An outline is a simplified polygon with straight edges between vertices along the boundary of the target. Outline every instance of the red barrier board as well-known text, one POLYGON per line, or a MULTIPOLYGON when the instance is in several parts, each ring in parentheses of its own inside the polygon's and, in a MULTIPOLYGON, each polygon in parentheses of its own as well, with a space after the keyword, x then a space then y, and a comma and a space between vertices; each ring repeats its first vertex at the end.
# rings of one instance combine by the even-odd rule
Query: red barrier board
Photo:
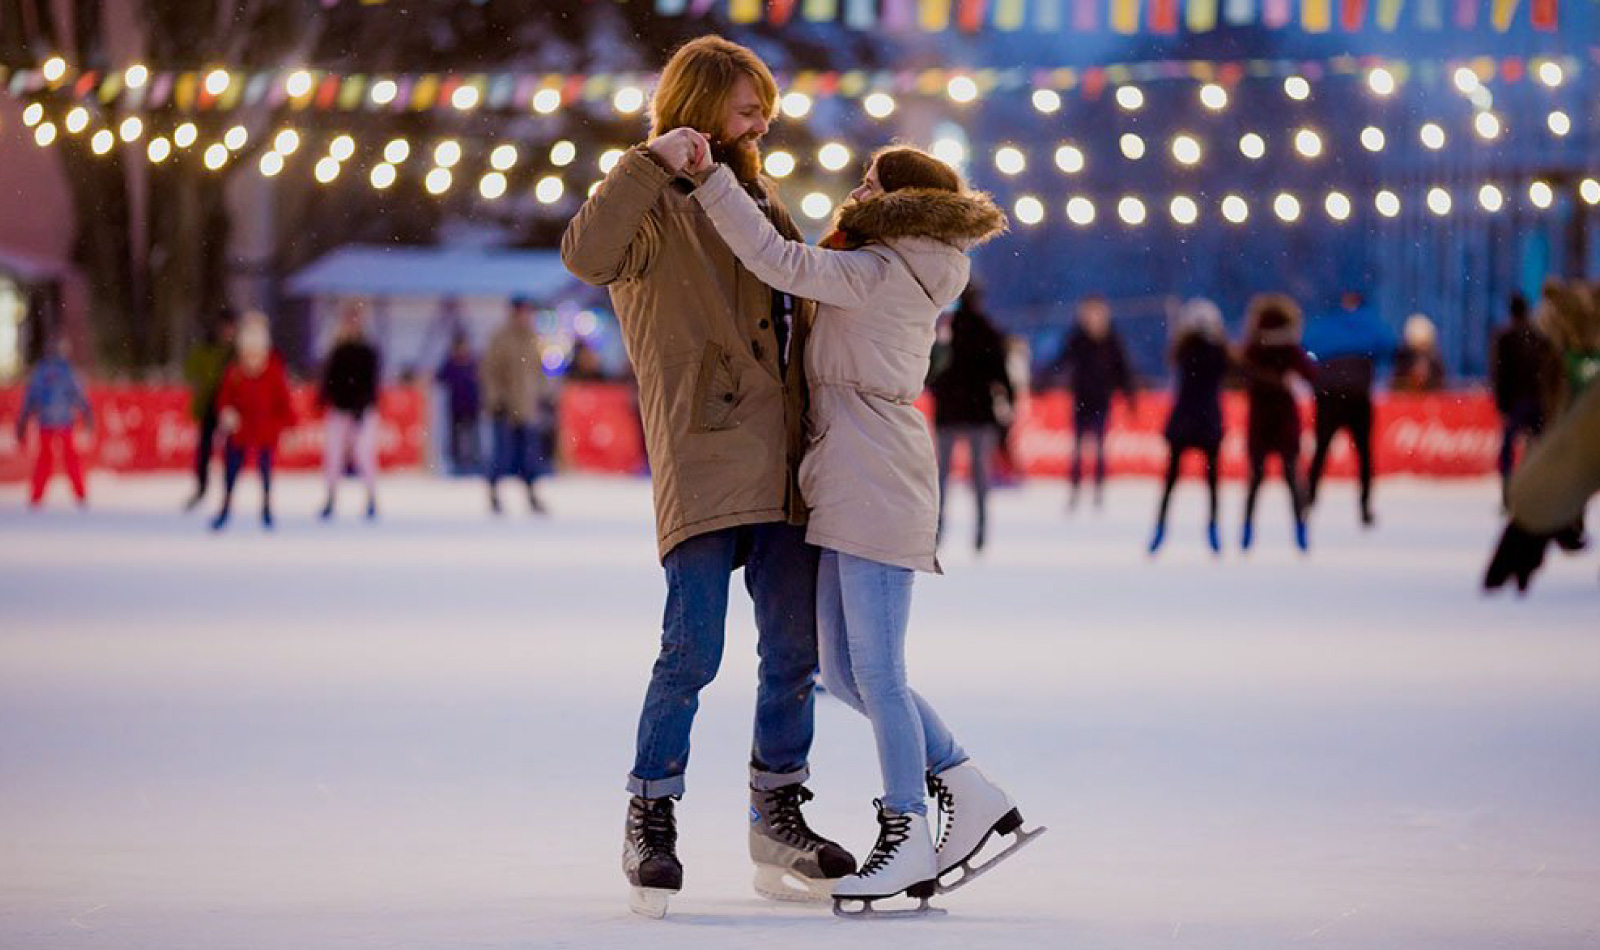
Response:
MULTIPOLYGON (((176 386, 90 387, 88 395, 96 422, 92 433, 79 428, 75 437, 87 467, 123 472, 182 470, 191 468, 198 440, 198 425, 190 414, 188 390, 176 386)), ((414 390, 398 388, 384 391, 380 399, 379 460, 382 468, 413 467, 424 461, 427 433, 422 395, 414 390)), ((321 466, 323 430, 314 387, 300 386, 292 390, 297 423, 285 432, 279 446, 278 466, 288 469, 313 469, 321 466)), ((0 388, 0 481, 23 481, 31 469, 31 448, 17 445, 14 425, 21 408, 23 391, 20 387, 0 388)))
MULTIPOLYGON (((1480 391, 1422 395, 1392 394, 1378 398, 1375 416, 1375 470, 1380 474, 1471 476, 1493 473, 1500 441, 1500 423, 1491 399, 1480 391)), ((92 387, 90 394, 98 425, 92 434, 79 432, 79 444, 90 466, 125 472, 184 469, 190 466, 198 435, 182 387, 92 387)), ((565 387, 559 409, 562 465, 572 470, 639 474, 647 470, 634 393, 628 385, 572 382, 565 387)), ((1062 391, 1023 399, 1010 441, 1014 463, 1026 475, 1062 476, 1072 455, 1070 396, 1062 391)), ((1162 433, 1171 399, 1167 393, 1143 393, 1134 411, 1119 402, 1113 411, 1106 447, 1109 471, 1114 474, 1160 475, 1165 470, 1167 447, 1162 433)), ((381 401, 380 462, 386 468, 419 466, 426 459, 430 416, 421 392, 399 388, 385 390, 381 401)), ((323 433, 312 387, 298 387, 294 393, 299 422, 286 433, 280 447, 280 464, 289 469, 310 469, 320 465, 323 433)), ((12 434, 23 394, 20 387, 0 388, 0 482, 25 478, 30 462, 12 434)), ((1225 477, 1240 477, 1247 471, 1244 434, 1246 408, 1242 394, 1228 393, 1224 400, 1225 435, 1221 457, 1225 477)), ((1342 436, 1335 441, 1327 469, 1330 477, 1352 476, 1355 462, 1348 440, 1342 436)), ((1313 447, 1311 406, 1303 405, 1304 457, 1308 461, 1313 447)), ((1199 459, 1191 456, 1185 471, 1198 471, 1199 459)), ((919 403, 931 415, 931 399, 919 403)))

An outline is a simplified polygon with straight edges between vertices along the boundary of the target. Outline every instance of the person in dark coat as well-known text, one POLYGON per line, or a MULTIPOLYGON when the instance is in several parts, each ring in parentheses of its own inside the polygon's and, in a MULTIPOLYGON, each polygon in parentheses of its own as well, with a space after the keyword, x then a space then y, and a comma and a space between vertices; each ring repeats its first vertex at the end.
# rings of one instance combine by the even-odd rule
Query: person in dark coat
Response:
POLYGON ((1398 392, 1427 393, 1442 390, 1445 384, 1445 370, 1437 348, 1437 331, 1433 322, 1426 315, 1418 313, 1407 318, 1402 333, 1402 343, 1395 353, 1391 391, 1398 392))
POLYGON ((968 284, 951 319, 947 362, 929 385, 934 398, 940 504, 938 525, 942 537, 948 476, 955 445, 966 443, 977 510, 974 548, 981 552, 985 546, 990 462, 1000 436, 1001 414, 995 410, 999 401, 1007 414, 1015 399, 1015 391, 1007 369, 1004 338, 983 311, 980 289, 974 284, 968 284))
POLYGON ((436 371, 435 380, 446 388, 450 421, 449 454, 453 472, 458 475, 479 473, 481 466, 481 443, 479 431, 479 419, 481 411, 481 393, 477 363, 465 334, 459 333, 454 337, 449 357, 436 371))
POLYGON ((198 426, 198 440, 194 466, 196 485, 193 495, 186 505, 186 510, 192 510, 200 504, 208 489, 218 421, 217 398, 224 374, 232 358, 238 316, 230 308, 223 308, 201 342, 194 346, 185 357, 184 374, 191 396, 191 413, 198 426))
POLYGON ((1195 299, 1182 306, 1171 356, 1176 378, 1176 396, 1164 432, 1170 447, 1167 470, 1154 533, 1148 551, 1154 555, 1164 542, 1170 500, 1179 476, 1181 456, 1189 450, 1204 454, 1209 495, 1208 544, 1213 552, 1220 553, 1221 545, 1218 521, 1218 463, 1223 432, 1220 390, 1231 366, 1220 309, 1209 300, 1195 299))
POLYGON ((1253 543, 1253 520, 1258 492, 1265 475, 1267 460, 1275 455, 1280 459, 1284 481, 1290 492, 1297 546, 1304 552, 1309 546, 1298 468, 1302 422, 1290 380, 1296 376, 1309 383, 1314 376, 1310 361, 1301 344, 1302 317, 1300 308, 1288 295, 1263 293, 1252 300, 1248 308, 1243 350, 1239 358, 1240 370, 1245 382, 1249 415, 1247 434, 1250 474, 1240 546, 1247 551, 1253 543))
POLYGON ((1113 396, 1119 392, 1124 394, 1131 409, 1135 400, 1134 382, 1123 343, 1112 327, 1109 306, 1103 298, 1096 296, 1083 299, 1078 308, 1077 323, 1052 367, 1051 375, 1066 378, 1073 394, 1074 446, 1070 472, 1069 508, 1075 509, 1078 501, 1085 441, 1092 441, 1095 447, 1094 498, 1097 507, 1101 502, 1106 466, 1104 440, 1113 396))
POLYGON ((1305 344, 1315 362, 1314 400, 1316 445, 1307 480, 1307 507, 1315 505, 1329 450, 1336 435, 1342 430, 1348 431, 1357 457, 1359 482, 1359 518, 1365 528, 1374 524, 1371 502, 1374 469, 1372 443, 1374 420, 1373 388, 1378 358, 1394 349, 1393 334, 1365 304, 1361 294, 1351 291, 1342 295, 1340 311, 1308 322, 1305 344))
POLYGON ((378 351, 365 337, 365 318, 363 305, 353 301, 346 304, 341 315, 338 341, 327 358, 319 398, 325 414, 324 473, 327 495, 320 517, 327 521, 333 516, 338 482, 351 462, 366 488, 367 496, 366 517, 371 520, 377 517, 376 496, 380 359, 378 351))
POLYGON ((1509 304, 1509 323, 1495 334, 1491 344, 1491 381, 1494 398, 1503 422, 1503 436, 1498 463, 1502 486, 1502 499, 1508 497, 1511 475, 1514 468, 1519 438, 1530 440, 1542 434, 1546 420, 1546 395, 1554 386, 1553 375, 1556 371, 1556 354, 1552 344, 1532 323, 1528 301, 1520 294, 1513 294, 1509 304))

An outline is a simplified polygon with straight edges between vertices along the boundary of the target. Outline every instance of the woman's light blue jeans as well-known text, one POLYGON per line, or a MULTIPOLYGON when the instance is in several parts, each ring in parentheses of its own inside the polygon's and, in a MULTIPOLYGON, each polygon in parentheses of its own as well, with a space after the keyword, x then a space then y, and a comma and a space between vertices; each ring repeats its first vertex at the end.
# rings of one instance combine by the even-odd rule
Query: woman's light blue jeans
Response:
POLYGON ((871 720, 885 786, 883 806, 891 812, 926 814, 926 772, 936 773, 964 762, 968 758, 932 707, 906 684, 905 647, 914 571, 824 548, 821 554, 817 586, 817 624, 820 667, 826 690, 871 720))

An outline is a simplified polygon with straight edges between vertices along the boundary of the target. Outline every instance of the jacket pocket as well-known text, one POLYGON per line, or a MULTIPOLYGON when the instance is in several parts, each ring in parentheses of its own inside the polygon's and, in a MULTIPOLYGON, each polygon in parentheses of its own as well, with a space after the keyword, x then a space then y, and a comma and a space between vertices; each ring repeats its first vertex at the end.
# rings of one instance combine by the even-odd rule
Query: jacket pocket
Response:
POLYGON ((734 428, 738 423, 732 417, 739 400, 730 357, 722 346, 714 342, 707 342, 702 358, 694 394, 693 431, 707 432, 734 428))

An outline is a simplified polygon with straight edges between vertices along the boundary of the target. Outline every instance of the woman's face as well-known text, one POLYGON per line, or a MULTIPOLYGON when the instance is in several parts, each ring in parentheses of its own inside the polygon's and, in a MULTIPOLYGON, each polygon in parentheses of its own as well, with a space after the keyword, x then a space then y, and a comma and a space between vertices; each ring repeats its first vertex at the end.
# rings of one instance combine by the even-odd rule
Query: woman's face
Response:
POLYGON ((878 179, 876 162, 868 170, 861 184, 849 194, 850 199, 857 202, 866 200, 884 193, 878 179))

